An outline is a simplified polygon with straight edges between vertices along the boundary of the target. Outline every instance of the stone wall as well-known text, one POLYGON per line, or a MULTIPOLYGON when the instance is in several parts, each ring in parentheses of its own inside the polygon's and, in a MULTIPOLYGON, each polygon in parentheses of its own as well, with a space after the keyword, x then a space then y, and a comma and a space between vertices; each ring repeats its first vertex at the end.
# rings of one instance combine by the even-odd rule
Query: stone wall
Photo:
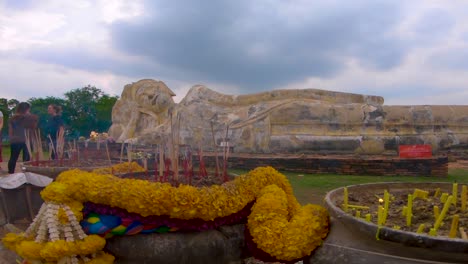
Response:
MULTIPOLYGON (((122 153, 122 143, 107 143, 87 142, 83 142, 79 141, 81 142, 77 142, 77 147, 79 151, 80 159, 89 160, 105 160, 109 159, 114 160, 120 160, 122 153)), ((127 158, 125 155, 123 158, 127 158)))

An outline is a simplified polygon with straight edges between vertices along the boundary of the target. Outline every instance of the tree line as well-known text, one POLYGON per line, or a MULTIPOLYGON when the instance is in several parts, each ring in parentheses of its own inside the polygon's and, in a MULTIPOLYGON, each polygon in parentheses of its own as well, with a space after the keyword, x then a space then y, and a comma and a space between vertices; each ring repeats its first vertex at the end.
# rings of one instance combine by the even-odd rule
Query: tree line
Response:
MULTIPOLYGON (((65 124, 65 136, 69 139, 76 139, 82 136, 88 138, 92 130, 100 133, 107 132, 112 123, 111 117, 112 113, 112 108, 119 96, 110 96, 94 86, 89 85, 84 87, 71 90, 65 93, 63 98, 48 96, 44 98, 30 98, 27 102, 31 104, 31 113, 38 115, 39 119, 39 129, 44 133, 48 117, 47 108, 49 104, 55 104, 62 107, 62 118, 65 124)), ((15 99, 10 99, 0 98, 0 109, 3 113, 4 119, 4 125, 2 133, 5 137, 8 133, 8 119, 14 114, 16 107, 20 102, 15 99)))

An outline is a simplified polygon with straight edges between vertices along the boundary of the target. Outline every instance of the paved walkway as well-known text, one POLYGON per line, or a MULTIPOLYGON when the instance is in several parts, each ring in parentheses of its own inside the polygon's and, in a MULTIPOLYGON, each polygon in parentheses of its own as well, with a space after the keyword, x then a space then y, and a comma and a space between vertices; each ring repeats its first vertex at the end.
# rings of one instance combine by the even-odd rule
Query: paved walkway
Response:
POLYGON ((331 263, 364 264, 430 264, 453 263, 467 263, 468 254, 448 253, 421 248, 409 247, 402 244, 381 240, 376 240, 375 237, 369 237, 359 233, 345 226, 336 219, 332 218, 331 224, 331 230, 322 247, 317 250, 313 256, 310 263, 320 264, 331 263))
MULTIPOLYGON (((0 163, 0 176, 2 176, 8 174, 8 158, 3 157, 3 162, 0 163)), ((21 170, 22 162, 20 161, 18 161, 16 165, 15 173, 16 172, 20 172, 21 170)))

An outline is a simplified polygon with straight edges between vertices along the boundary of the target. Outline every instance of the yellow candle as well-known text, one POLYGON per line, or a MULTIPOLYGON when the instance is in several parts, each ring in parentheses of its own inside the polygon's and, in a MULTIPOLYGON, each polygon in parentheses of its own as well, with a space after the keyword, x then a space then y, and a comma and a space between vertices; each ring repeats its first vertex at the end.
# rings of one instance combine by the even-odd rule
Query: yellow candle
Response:
POLYGON ((433 206, 433 208, 434 218, 437 219, 439 217, 440 213, 439 207, 437 206, 433 206))
POLYGON ((412 206, 413 198, 412 194, 408 194, 408 202, 407 206, 406 221, 408 227, 411 226, 412 214, 412 206))
POLYGON ((449 233, 449 237, 451 238, 455 238, 457 234, 458 225, 459 221, 459 215, 457 214, 455 215, 454 215, 452 220, 450 232, 449 233))
POLYGON ((343 204, 343 208, 346 213, 348 210, 348 191, 347 187, 344 187, 344 191, 343 204))
POLYGON ((386 221, 388 214, 389 204, 389 200, 390 196, 388 191, 386 190, 384 190, 384 205, 383 220, 383 224, 387 223, 386 222, 386 221))
POLYGON ((365 215, 365 218, 367 222, 371 222, 371 214, 369 213, 365 215))
POLYGON ((384 207, 382 206, 378 206, 378 221, 377 221, 379 226, 383 225, 384 224, 383 219, 384 221, 384 207))
POLYGON ((433 236, 437 236, 437 232, 435 228, 430 228, 429 235, 433 236))
POLYGON ((438 197, 440 194, 440 188, 436 188, 436 190, 434 194, 434 197, 438 197))
POLYGON ((452 200, 452 204, 456 206, 457 206, 458 194, 458 183, 453 183, 452 192, 453 199, 452 200))
POLYGON ((448 193, 442 193, 442 195, 440 197, 440 201, 443 203, 445 203, 447 199, 448 195, 448 193))
POLYGON ((361 211, 357 210, 355 213, 355 217, 358 218, 362 217, 361 216, 361 211))
POLYGON ((463 227, 460 227, 459 229, 460 235, 461 233, 461 238, 464 239, 468 239, 468 237, 463 227))
POLYGON ((416 188, 414 191, 413 196, 413 198, 417 198, 426 199, 428 198, 428 193, 429 195, 428 191, 426 191, 419 189, 416 188))
POLYGON ((452 202, 453 196, 449 196, 446 201, 442 210, 442 211, 436 221, 434 225, 434 229, 437 231, 441 224, 452 202))
POLYGON ((417 230, 417 233, 422 233, 424 231, 425 225, 426 224, 420 224, 417 230))
POLYGON ((369 208, 369 206, 366 206, 354 205, 349 204, 347 205, 348 209, 351 208, 359 209, 368 210, 369 208))
POLYGON ((465 212, 466 211, 467 203, 467 186, 465 185, 462 186, 461 199, 461 208, 462 212, 465 212))

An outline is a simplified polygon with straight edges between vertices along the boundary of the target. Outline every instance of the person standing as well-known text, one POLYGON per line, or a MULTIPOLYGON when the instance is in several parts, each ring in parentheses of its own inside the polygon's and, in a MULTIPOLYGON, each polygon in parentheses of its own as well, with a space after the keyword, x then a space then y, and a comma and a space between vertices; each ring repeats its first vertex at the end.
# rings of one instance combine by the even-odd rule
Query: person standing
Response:
POLYGON ((15 114, 9 119, 9 128, 10 152, 10 158, 8 164, 8 173, 13 174, 15 171, 16 164, 20 154, 22 151, 23 157, 23 162, 30 160, 30 154, 27 148, 26 143, 26 133, 37 128, 38 118, 36 115, 30 113, 30 104, 26 102, 22 102, 18 104, 15 114))
POLYGON ((63 136, 64 125, 61 117, 62 107, 54 104, 52 104, 48 106, 48 111, 49 117, 47 122, 46 131, 48 138, 51 142, 52 146, 50 152, 51 158, 53 159, 58 158, 57 152, 58 153, 60 152, 57 148, 57 139, 59 135, 59 134, 63 136))

